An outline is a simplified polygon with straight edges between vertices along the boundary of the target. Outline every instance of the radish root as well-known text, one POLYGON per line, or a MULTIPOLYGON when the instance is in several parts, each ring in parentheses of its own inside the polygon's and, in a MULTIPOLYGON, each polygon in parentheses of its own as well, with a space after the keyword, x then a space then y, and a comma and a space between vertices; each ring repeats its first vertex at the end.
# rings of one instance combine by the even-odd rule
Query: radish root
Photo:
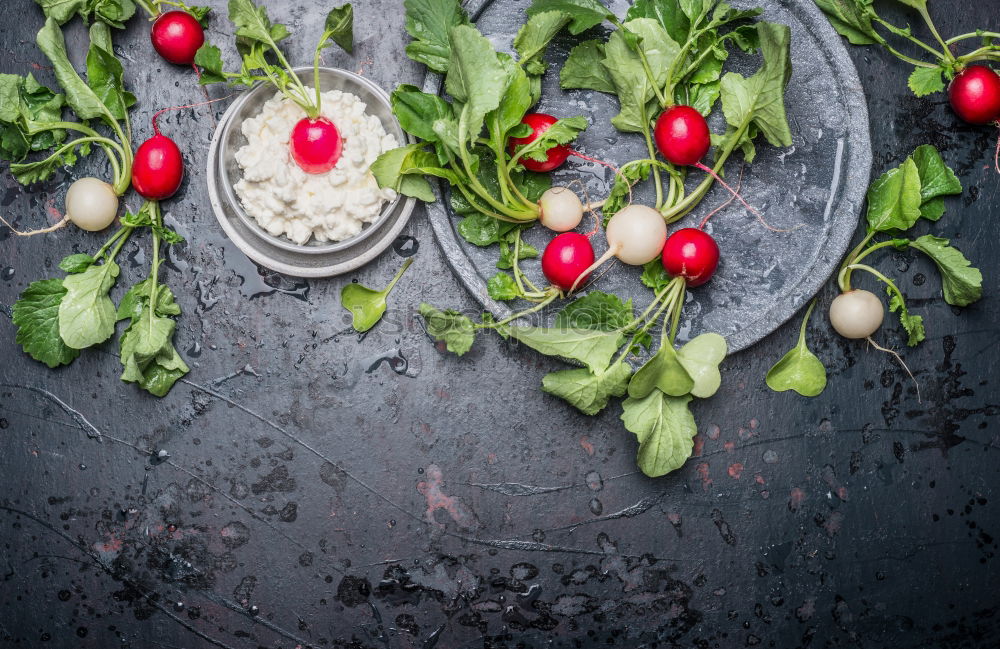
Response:
POLYGON ((697 229, 703 230, 712 216, 729 206, 736 198, 737 194, 741 188, 744 169, 744 165, 741 165, 736 189, 736 193, 731 194, 729 199, 714 209, 702 219, 697 229))
POLYGON ((69 221, 68 217, 63 217, 63 219, 57 223, 48 227, 24 232, 17 230, 14 226, 1 216, 0 217, 0 221, 5 225, 16 235, 25 237, 48 233, 58 230, 65 226, 69 221))
POLYGON ((898 352, 881 346, 877 343, 869 336, 866 339, 870 345, 879 351, 892 355, 907 373, 913 382, 916 388, 918 403, 921 403, 920 391, 920 387, 918 382, 915 377, 898 352))
MULTIPOLYGON (((235 93, 223 97, 190 104, 163 108, 154 113, 151 119, 154 132, 154 134, 159 135, 161 134, 158 125, 158 119, 162 114, 167 112, 189 108, 198 107, 229 99, 234 96, 235 93)), ((214 115, 212 118, 214 123, 214 115)))
POLYGON ((594 219, 594 226, 592 230, 583 235, 590 238, 599 231, 601 221, 596 212, 603 203, 603 201, 598 204, 591 203, 589 193, 584 183, 579 179, 575 179, 567 184, 567 188, 578 185, 585 198, 585 209, 591 214, 594 219))
POLYGON ((1000 175, 1000 120, 997 120, 995 123, 998 128, 998 132, 997 143, 995 151, 995 155, 994 164, 996 172, 1000 175))
MULTIPOLYGON (((194 70, 203 94, 205 98, 206 102, 211 101, 208 91, 208 87, 200 84, 202 74, 198 65, 192 62, 191 66, 194 70)), ((214 116, 214 113, 209 112, 209 115, 213 125, 213 127, 217 126, 217 122, 214 116)))
POLYGON ((608 250, 589 267, 582 272, 581 272, 567 293, 572 294, 583 280, 588 277, 590 273, 616 254, 619 250, 619 248, 615 246, 611 246, 608 250))
POLYGON ((754 214, 758 221, 767 229, 773 232, 782 233, 790 232, 800 228, 801 224, 789 229, 781 229, 770 225, 757 210, 750 205, 739 193, 730 186, 713 170, 700 162, 696 162, 694 166, 712 176, 718 183, 732 194, 734 198, 740 202, 747 210, 754 214))
MULTIPOLYGON (((613 171, 614 175, 617 177, 622 175, 618 167, 610 163, 587 155, 574 149, 569 149, 571 155, 592 162, 599 164, 613 171)), ((599 210, 606 202, 607 199, 591 204, 588 197, 588 209, 599 210)), ((629 203, 632 204, 632 184, 625 178, 629 191, 629 203)))

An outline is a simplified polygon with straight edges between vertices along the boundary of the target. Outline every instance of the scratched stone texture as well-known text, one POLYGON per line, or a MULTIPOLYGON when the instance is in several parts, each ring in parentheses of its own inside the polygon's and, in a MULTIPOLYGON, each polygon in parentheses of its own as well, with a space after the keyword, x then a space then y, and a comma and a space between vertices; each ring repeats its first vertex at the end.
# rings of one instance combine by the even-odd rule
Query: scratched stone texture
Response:
MULTIPOLYGON (((168 114, 160 125, 183 146, 189 171, 181 195, 167 204, 168 219, 188 240, 171 252, 164 271, 183 308, 177 343, 193 372, 162 401, 121 383, 113 344, 84 353, 71 367, 52 372, 26 358, 15 345, 8 307, 31 280, 53 275, 62 255, 96 249, 101 238, 70 229, 24 241, 0 234, 0 646, 41 648, 541 647, 1000 647, 1000 590, 996 589, 1000 434, 998 430, 996 244, 1000 181, 991 167, 996 130, 958 125, 940 95, 916 100, 904 86, 910 70, 878 51, 852 51, 869 98, 877 174, 926 141, 938 146, 968 187, 934 231, 955 241, 991 281, 980 304, 960 311, 943 304, 932 267, 908 253, 889 253, 877 263, 897 277, 928 326, 928 342, 905 353, 921 392, 889 357, 834 337, 821 317, 812 324, 812 346, 831 370, 828 391, 813 401, 766 390, 764 372, 793 342, 797 322, 725 362, 721 393, 693 408, 701 428, 694 457, 678 473, 653 481, 634 472, 635 441, 620 426, 617 407, 590 419, 538 391, 541 376, 559 364, 487 336, 462 360, 441 354, 412 315, 420 300, 469 310, 476 306, 446 269, 421 211, 392 250, 351 277, 307 282, 261 272, 224 239, 208 206, 202 169, 213 122, 226 103, 168 114), (387 319, 362 339, 351 333, 336 296, 347 281, 379 287, 413 253, 417 261, 393 294, 387 319)), ((327 51, 325 62, 360 70, 384 86, 421 80, 422 71, 406 60, 399 1, 357 1, 357 54, 327 51)), ((138 19, 116 37, 130 86, 141 98, 135 113, 137 142, 150 134, 149 117, 156 108, 200 100, 192 71, 163 64, 149 48, 145 25, 138 19)), ((53 78, 33 41, 42 16, 30 0, 0 2, 0 70, 53 78)), ((70 175, 25 191, 3 172, 0 205, 22 228, 42 226, 61 203, 70 175)), ((288 43, 292 61, 306 61, 319 30, 317 2, 266 2, 295 35, 288 43)), ((996 26, 996 3, 934 3, 944 33, 996 26)), ((150 258, 147 239, 126 246, 119 289, 144 276, 150 258)), ((231 44, 231 29, 221 15, 212 20, 211 40, 231 44)), ((80 64, 84 29, 74 23, 67 40, 80 64)), ((96 156, 70 173, 104 173, 96 156)), ((883 342, 902 347, 896 327, 887 327, 883 342)))

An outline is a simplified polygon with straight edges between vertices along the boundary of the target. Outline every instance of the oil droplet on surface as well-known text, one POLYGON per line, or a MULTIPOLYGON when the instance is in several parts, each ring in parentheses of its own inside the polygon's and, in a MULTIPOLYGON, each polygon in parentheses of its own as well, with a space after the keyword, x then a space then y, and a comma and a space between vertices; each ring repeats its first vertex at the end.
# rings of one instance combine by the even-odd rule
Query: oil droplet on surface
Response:
POLYGON ((763 453, 762 460, 767 464, 774 464, 778 462, 778 454, 774 451, 769 449, 763 453))
POLYGON ((258 606, 254 605, 253 605, 249 607, 248 611, 251 616, 256 616, 259 614, 259 610, 258 606))
POLYGON ((0 272, 0 279, 5 281, 9 281, 15 276, 15 272, 14 268, 10 267, 4 267, 0 272))
POLYGON ((593 498, 589 504, 589 508, 592 513, 596 516, 600 516, 603 512, 603 505, 599 499, 593 498))
POLYGON ((602 490, 604 485, 602 477, 597 471, 590 471, 585 477, 587 485, 591 490, 596 492, 602 490))

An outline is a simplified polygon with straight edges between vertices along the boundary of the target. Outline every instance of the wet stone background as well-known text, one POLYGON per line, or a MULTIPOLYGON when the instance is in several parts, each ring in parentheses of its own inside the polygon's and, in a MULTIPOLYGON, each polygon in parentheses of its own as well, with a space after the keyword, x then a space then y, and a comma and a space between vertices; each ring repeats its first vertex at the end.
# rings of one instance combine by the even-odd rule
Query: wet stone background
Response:
MULTIPOLYGON (((475 307, 445 266, 421 211, 385 256, 346 278, 305 282, 259 270, 225 240, 208 206, 202 170, 213 124, 226 102, 164 116, 162 129, 181 143, 190 172, 179 197, 167 203, 168 220, 188 241, 170 251, 165 274, 184 311, 176 339, 193 372, 162 401, 121 383, 114 344, 86 352, 70 367, 50 372, 17 349, 8 309, 29 281, 55 274, 62 255, 95 249, 99 237, 71 229, 25 241, 0 233, 0 647, 269 647, 995 647, 1000 645, 1000 596, 996 587, 998 451, 996 236, 1000 181, 991 169, 996 130, 958 125, 940 95, 916 100, 904 86, 909 70, 877 51, 853 50, 871 108, 875 174, 897 163, 916 146, 930 141, 958 171, 967 189, 936 228, 982 267, 989 283, 981 303, 960 311, 943 304, 932 267, 909 253, 891 253, 878 263, 897 277, 928 326, 928 342, 905 353, 921 390, 887 357, 833 336, 821 318, 814 321, 813 347, 831 370, 828 391, 813 401, 766 390, 764 372, 794 341, 796 322, 725 362, 721 393, 693 407, 700 427, 695 456, 678 473, 653 481, 634 472, 635 440, 620 427, 617 407, 590 419, 538 391, 541 376, 558 364, 485 335, 464 359, 446 356, 429 341, 413 313, 420 300, 467 309, 475 307), (409 254, 417 260, 394 294, 386 320, 364 337, 353 334, 336 298, 346 281, 381 287, 409 254)), ((403 19, 398 0, 358 1, 356 56, 328 50, 325 62, 361 71, 386 88, 423 74, 403 57, 403 19)), ((141 97, 135 112, 137 142, 150 135, 149 116, 159 107, 200 100, 192 71, 163 64, 151 50, 141 19, 116 37, 130 87, 141 97)), ((0 2, 0 71, 52 76, 33 41, 42 16, 31 0, 0 2)), ((56 218, 70 174, 25 191, 3 173, 0 206, 24 229, 56 218)), ((319 28, 314 2, 267 2, 274 17, 291 25, 291 60, 306 60, 319 28)), ((933 7, 946 34, 995 25, 994 3, 943 2, 933 7)), ((149 260, 148 241, 139 238, 126 246, 119 288, 142 278, 149 260)), ((69 28, 69 49, 80 64, 85 31, 78 23, 69 28)), ((211 23, 210 38, 231 43, 231 28, 220 14, 211 23)), ((106 173, 96 155, 70 173, 106 173)), ((885 342, 902 347, 898 331, 888 327, 885 342)))

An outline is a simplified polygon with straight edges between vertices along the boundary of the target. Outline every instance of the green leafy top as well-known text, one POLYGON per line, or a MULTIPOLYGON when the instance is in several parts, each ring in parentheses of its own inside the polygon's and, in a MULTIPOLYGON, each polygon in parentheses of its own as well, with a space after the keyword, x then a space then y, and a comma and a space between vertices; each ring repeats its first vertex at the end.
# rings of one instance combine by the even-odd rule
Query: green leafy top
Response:
POLYGON ((238 73, 225 72, 220 48, 208 43, 204 44, 195 55, 195 63, 201 71, 200 84, 227 82, 231 85, 253 85, 259 81, 267 81, 289 100, 295 102, 313 119, 321 113, 321 91, 319 81, 319 67, 322 51, 335 43, 350 53, 353 49, 353 8, 350 3, 331 9, 324 22, 324 30, 314 51, 314 70, 313 91, 308 90, 290 64, 278 44, 291 34, 285 25, 272 22, 265 7, 257 5, 251 0, 229 0, 229 18, 236 27, 236 46, 242 57, 242 67, 238 73), (271 55, 277 61, 277 65, 270 63, 271 55))
POLYGON ((405 48, 409 58, 439 73, 447 72, 451 54, 451 43, 450 34, 453 27, 470 24, 468 15, 458 2, 434 0, 403 0, 406 12, 405 29, 414 40, 405 48))
POLYGON ((86 22, 100 22, 112 27, 123 28, 125 23, 135 14, 136 6, 133 0, 34 0, 40 6, 45 16, 52 19, 61 25, 78 15, 86 22))
MULTIPOLYGON (((521 120, 539 99, 541 74, 546 70, 543 58, 548 43, 569 20, 561 11, 535 12, 514 38, 515 55, 496 52, 491 44, 468 19, 458 0, 405 0, 407 30, 414 39, 406 50, 411 58, 445 74, 444 85, 448 98, 426 93, 409 84, 400 85, 391 95, 393 111, 403 128, 420 141, 382 154, 371 169, 379 185, 424 200, 434 200, 434 193, 424 177, 436 177, 452 185, 452 200, 457 212, 466 217, 458 231, 478 246, 501 242, 507 247, 498 267, 512 267, 512 227, 506 227, 501 237, 497 223, 490 224, 495 234, 486 241, 481 235, 486 229, 473 227, 472 212, 506 224, 530 223, 539 217, 537 202, 542 181, 523 170, 522 160, 544 160, 546 149, 571 142, 588 124, 582 117, 560 119, 533 142, 510 152, 507 145, 510 137, 526 137, 531 131, 521 120)), ((510 295, 510 288, 499 275, 493 286, 495 295, 510 295)))
POLYGON ((878 45, 914 68, 908 79, 908 87, 919 97, 945 90, 945 79, 950 79, 968 65, 978 61, 995 61, 1000 55, 1000 45, 995 42, 1000 37, 1000 33, 978 29, 946 40, 941 36, 930 15, 927 0, 896 0, 917 11, 933 40, 929 43, 916 35, 909 25, 899 26, 890 22, 879 14, 873 0, 813 0, 827 16, 835 30, 855 45, 878 45), (960 43, 970 39, 980 39, 978 47, 960 56, 954 53, 960 43), (916 50, 914 55, 905 54, 903 49, 916 50), (885 36, 875 28, 884 29, 885 36))
POLYGON ((885 232, 904 231, 914 226, 921 217, 936 221, 944 214, 944 196, 960 194, 962 190, 961 182, 946 164, 937 150, 932 145, 921 145, 900 166, 886 172, 875 181, 869 189, 867 219, 869 232, 885 232))

